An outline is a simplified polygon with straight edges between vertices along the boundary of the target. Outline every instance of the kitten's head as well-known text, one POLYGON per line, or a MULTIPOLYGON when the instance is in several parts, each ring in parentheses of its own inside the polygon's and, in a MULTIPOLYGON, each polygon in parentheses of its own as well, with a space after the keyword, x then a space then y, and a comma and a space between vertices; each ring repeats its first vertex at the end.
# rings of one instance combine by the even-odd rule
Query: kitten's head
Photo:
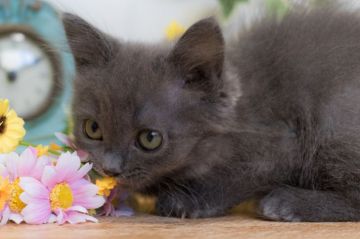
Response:
POLYGON ((194 24, 174 45, 168 44, 146 46, 139 44, 122 43, 102 33, 78 17, 66 14, 64 18, 64 24, 76 63, 78 72, 75 81, 73 109, 75 124, 75 135, 78 146, 89 153, 95 166, 108 175, 117 177, 126 185, 134 189, 141 189, 170 174, 189 168, 196 174, 206 170, 211 164, 211 155, 216 153, 214 136, 223 130, 224 120, 228 118, 233 106, 233 100, 228 94, 231 87, 224 79, 224 43, 221 31, 215 20, 206 19, 194 24))

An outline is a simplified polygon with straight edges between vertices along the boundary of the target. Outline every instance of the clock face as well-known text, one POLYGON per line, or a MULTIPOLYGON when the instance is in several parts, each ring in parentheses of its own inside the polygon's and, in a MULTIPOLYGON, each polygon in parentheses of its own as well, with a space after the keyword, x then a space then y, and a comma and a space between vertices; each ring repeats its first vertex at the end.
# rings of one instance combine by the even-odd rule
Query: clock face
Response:
POLYGON ((0 34, 0 98, 8 98, 16 112, 22 117, 27 120, 35 118, 44 113, 51 105, 55 95, 59 83, 56 77, 58 73, 55 57, 50 54, 44 47, 46 43, 30 34, 22 32, 9 32, 4 34, 0 34))

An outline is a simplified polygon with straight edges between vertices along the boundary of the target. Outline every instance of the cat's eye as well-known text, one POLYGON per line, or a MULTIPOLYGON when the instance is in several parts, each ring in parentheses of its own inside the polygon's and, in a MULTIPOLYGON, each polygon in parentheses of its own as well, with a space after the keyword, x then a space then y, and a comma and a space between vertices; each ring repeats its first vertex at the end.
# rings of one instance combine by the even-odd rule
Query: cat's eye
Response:
POLYGON ((163 137, 160 132, 153 130, 145 129, 147 130, 142 130, 138 135, 137 142, 138 144, 141 148, 142 149, 146 151, 153 151, 157 149, 162 145, 163 141, 163 137))
POLYGON ((84 123, 83 127, 84 133, 87 137, 93 140, 101 140, 103 139, 103 135, 101 129, 96 121, 92 120, 85 120, 84 123))

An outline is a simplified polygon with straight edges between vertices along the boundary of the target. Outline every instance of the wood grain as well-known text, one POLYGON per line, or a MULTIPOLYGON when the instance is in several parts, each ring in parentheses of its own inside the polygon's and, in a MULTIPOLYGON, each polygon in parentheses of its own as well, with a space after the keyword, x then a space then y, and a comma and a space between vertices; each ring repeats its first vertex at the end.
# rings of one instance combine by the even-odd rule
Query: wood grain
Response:
POLYGON ((35 226, 10 224, 0 228, 0 239, 7 239, 19 238, 24 239, 47 239, 68 238, 89 239, 93 238, 104 239, 122 238, 139 239, 143 239, 180 238, 178 239, 191 238, 215 238, 224 239, 231 238, 264 239, 268 238, 279 239, 287 238, 296 239, 310 238, 323 239, 342 238, 351 239, 360 238, 360 223, 282 223, 265 221, 246 215, 232 215, 224 218, 193 220, 164 218, 147 215, 139 215, 134 217, 118 219, 112 218, 102 218, 100 223, 96 224, 89 223, 78 225, 66 225, 62 226, 52 225, 35 226))

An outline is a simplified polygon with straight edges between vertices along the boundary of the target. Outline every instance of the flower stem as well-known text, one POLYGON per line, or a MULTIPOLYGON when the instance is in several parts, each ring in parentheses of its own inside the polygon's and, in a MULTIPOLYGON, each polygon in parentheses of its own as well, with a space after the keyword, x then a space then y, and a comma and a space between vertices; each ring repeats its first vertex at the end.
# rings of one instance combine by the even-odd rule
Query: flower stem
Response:
MULTIPOLYGON (((36 145, 30 143, 28 142, 22 141, 21 140, 20 145, 26 147, 31 147, 36 148, 36 145)), ((49 153, 55 155, 55 156, 59 156, 62 154, 58 152, 50 149, 48 151, 49 153)))
POLYGON ((20 144, 20 146, 29 147, 36 147, 36 146, 27 142, 23 141, 21 141, 20 144))

